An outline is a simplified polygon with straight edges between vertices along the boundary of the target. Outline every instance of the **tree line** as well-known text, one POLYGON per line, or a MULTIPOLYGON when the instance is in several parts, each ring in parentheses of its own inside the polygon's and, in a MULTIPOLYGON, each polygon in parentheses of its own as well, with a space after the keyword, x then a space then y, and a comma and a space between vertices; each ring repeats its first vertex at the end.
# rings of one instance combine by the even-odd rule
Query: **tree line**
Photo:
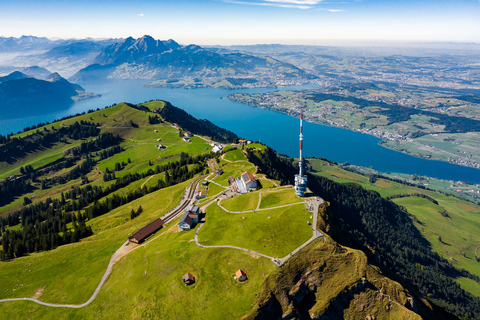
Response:
POLYGON ((4 261, 20 257, 28 253, 50 250, 62 245, 80 241, 80 239, 87 237, 93 234, 91 227, 85 225, 85 218, 83 214, 74 215, 66 215, 60 216, 55 216, 49 217, 44 223, 37 220, 33 223, 29 219, 21 230, 7 230, 2 234, 2 239, 3 251, 0 251, 0 260, 4 261), (72 228, 67 230, 67 224, 72 222, 72 228))
MULTIPOLYGON (((367 190, 355 183, 338 183, 326 178, 308 173, 308 187, 322 198, 330 203, 330 226, 333 231, 332 235, 335 240, 346 245, 363 250, 380 267, 394 273, 395 279, 405 287, 460 317, 474 319, 480 319, 480 298, 474 296, 464 290, 453 279, 457 277, 467 277, 479 283, 480 278, 463 269, 458 270, 448 261, 432 250, 429 243, 421 234, 404 208, 382 197, 377 192, 367 190)), ((285 183, 291 183, 296 172, 291 159, 278 156, 273 150, 267 148, 263 151, 251 152, 247 153, 248 159, 258 166, 262 172, 285 183)))
POLYGON ((27 154, 43 148, 50 148, 54 143, 61 142, 66 142, 66 138, 75 140, 84 139, 91 137, 98 136, 100 131, 97 127, 98 124, 96 124, 82 120, 71 125, 55 129, 53 127, 49 130, 45 127, 43 131, 37 131, 21 138, 17 137, 8 138, 8 142, 4 144, 0 145, 0 162, 4 162, 13 163, 18 160, 24 158, 27 154))
POLYGON ((3 246, 3 259, 11 259, 32 252, 53 249, 60 245, 76 241, 70 239, 79 239, 77 241, 92 234, 90 228, 84 227, 85 221, 106 213, 115 208, 128 203, 145 195, 163 188, 177 184, 190 179, 205 168, 205 158, 217 156, 212 153, 192 156, 182 152, 179 160, 161 166, 157 165, 154 170, 150 169, 144 173, 129 174, 116 179, 114 183, 106 187, 87 185, 82 187, 78 186, 66 192, 62 192, 60 199, 48 198, 44 201, 40 201, 22 208, 5 217, 0 217, 0 231, 4 231, 2 237, 2 244, 7 243, 7 247, 3 246), (156 186, 133 190, 125 195, 111 194, 135 181, 160 172, 165 172, 165 180, 159 179, 156 186), (7 226, 13 226, 21 223, 22 229, 17 231, 5 230, 7 226), (73 231, 67 229, 65 225, 74 221, 73 231), (30 224, 39 227, 31 229, 30 224), (102 201, 98 201, 102 198, 106 198, 102 201), (83 209, 84 213, 79 212, 83 209))

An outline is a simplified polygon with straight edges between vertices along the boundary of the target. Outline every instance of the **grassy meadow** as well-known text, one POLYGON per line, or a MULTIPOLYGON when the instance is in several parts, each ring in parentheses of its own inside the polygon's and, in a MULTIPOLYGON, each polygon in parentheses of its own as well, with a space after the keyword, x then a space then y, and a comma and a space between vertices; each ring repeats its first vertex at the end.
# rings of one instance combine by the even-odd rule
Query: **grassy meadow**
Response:
MULTIPOLYGON (((431 245, 433 250, 449 261, 457 268, 463 268, 480 277, 480 263, 475 260, 475 250, 480 243, 480 206, 471 202, 437 192, 409 186, 389 180, 379 179, 374 183, 370 183, 368 177, 344 170, 335 165, 330 165, 320 160, 308 159, 318 175, 323 176, 341 183, 354 182, 358 183, 367 189, 377 191, 384 197, 395 195, 416 194, 423 194, 436 200, 438 205, 424 198, 413 196, 393 199, 392 201, 406 208, 408 212, 414 219, 414 223, 424 237, 431 245)), ((465 290, 478 295, 478 287, 473 286, 469 280, 461 278, 457 281, 465 290)))

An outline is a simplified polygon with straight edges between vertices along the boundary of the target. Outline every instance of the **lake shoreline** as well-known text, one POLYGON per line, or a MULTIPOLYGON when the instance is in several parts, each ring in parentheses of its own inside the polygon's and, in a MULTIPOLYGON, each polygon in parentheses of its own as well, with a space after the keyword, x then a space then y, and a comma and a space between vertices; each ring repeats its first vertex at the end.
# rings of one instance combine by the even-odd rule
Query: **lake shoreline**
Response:
MULTIPOLYGON (((17 119, 13 121, 0 121, 0 126, 4 132, 16 132, 34 124, 49 122, 66 116, 112 105, 116 103, 125 102, 140 104, 146 101, 159 99, 168 101, 199 119, 207 119, 216 125, 231 131, 249 140, 262 142, 279 152, 293 158, 298 156, 299 119, 287 114, 266 109, 252 107, 246 104, 231 101, 225 97, 232 92, 257 93, 311 89, 317 86, 306 86, 233 90, 223 89, 195 89, 189 90, 181 89, 149 88, 143 86, 143 81, 127 80, 104 80, 81 84, 87 91, 101 94, 98 98, 79 101, 70 108, 59 113, 27 118, 17 119)), ((310 122, 304 122, 304 155, 326 158, 339 163, 349 163, 367 168, 371 167, 380 172, 395 172, 420 175, 445 180, 456 180, 480 183, 480 170, 470 167, 451 164, 445 161, 435 160, 424 162, 428 159, 421 158, 382 146, 378 137, 347 129, 310 122)))

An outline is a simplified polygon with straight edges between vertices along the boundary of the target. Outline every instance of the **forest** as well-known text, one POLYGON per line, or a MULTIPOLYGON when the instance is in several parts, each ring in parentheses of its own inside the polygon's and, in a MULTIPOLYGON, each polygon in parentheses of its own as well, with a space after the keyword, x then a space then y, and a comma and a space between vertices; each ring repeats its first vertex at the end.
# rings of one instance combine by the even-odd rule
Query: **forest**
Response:
MULTIPOLYGON (((40 201, 26 206, 12 213, 6 217, 0 217, 0 233, 4 250, 0 254, 0 260, 7 260, 22 256, 28 253, 54 249, 61 245, 78 241, 93 234, 90 227, 86 226, 85 222, 150 193, 188 180, 205 169, 205 160, 218 155, 210 153, 192 156, 182 152, 179 160, 161 166, 157 165, 154 170, 150 169, 144 173, 128 174, 120 178, 115 179, 114 183, 106 187, 86 185, 82 187, 78 186, 66 192, 62 192, 60 200, 48 198, 44 201, 40 201), (139 188, 122 195, 114 193, 133 182, 165 171, 165 180, 159 179, 156 186, 139 188), (21 230, 8 230, 6 226, 11 226, 21 223, 21 230), (67 228, 67 224, 73 222, 72 229, 67 228), (104 197, 103 201, 98 201, 104 197)), ((137 210, 133 218, 140 214, 142 210, 137 210)))
MULTIPOLYGON (((457 277, 467 277, 479 283, 480 278, 464 270, 458 270, 447 261, 432 250, 427 240, 423 238, 405 209, 382 197, 377 192, 367 190, 355 183, 338 183, 326 178, 308 173, 308 185, 311 190, 330 203, 330 224, 333 230, 332 237, 340 243, 364 251, 370 258, 370 262, 374 263, 411 291, 452 313, 462 318, 475 319, 480 319, 480 299, 463 290, 453 279, 457 277)), ((258 166, 261 171, 269 176, 282 182, 291 184, 296 170, 293 164, 293 159, 278 156, 273 150, 267 147, 264 151, 248 152, 248 159, 258 166)))
POLYGON ((165 121, 177 124, 183 129, 197 135, 209 136, 212 140, 225 143, 226 142, 234 142, 238 137, 232 132, 217 126, 205 119, 201 120, 195 118, 183 110, 173 106, 168 102, 164 100, 165 106, 157 111, 165 121))

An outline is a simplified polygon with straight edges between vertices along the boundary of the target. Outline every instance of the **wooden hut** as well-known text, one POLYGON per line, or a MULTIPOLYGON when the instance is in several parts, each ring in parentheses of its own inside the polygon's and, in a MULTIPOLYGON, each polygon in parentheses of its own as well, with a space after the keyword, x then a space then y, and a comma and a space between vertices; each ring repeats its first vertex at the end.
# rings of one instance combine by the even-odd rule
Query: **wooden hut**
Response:
POLYGON ((195 277, 191 274, 187 272, 182 278, 184 284, 186 285, 190 285, 194 283, 195 283, 195 277))

